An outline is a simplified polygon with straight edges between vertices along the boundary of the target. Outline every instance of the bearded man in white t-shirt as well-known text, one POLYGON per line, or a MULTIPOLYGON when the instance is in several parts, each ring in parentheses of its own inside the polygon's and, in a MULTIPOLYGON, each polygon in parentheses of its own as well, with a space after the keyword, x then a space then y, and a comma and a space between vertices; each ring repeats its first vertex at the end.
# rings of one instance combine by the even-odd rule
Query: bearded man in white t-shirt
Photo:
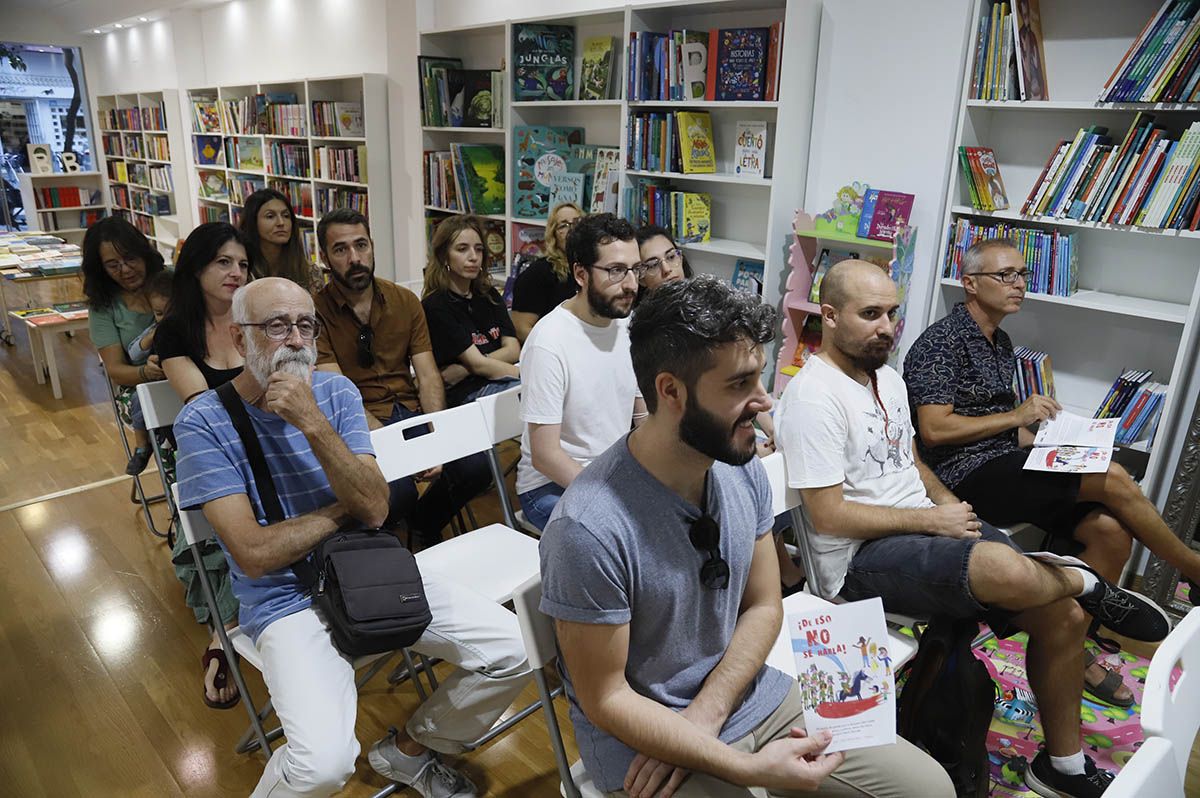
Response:
POLYGON ((612 214, 593 214, 578 220, 567 238, 566 254, 581 290, 537 322, 522 348, 521 369, 522 384, 521 415, 525 425, 515 488, 527 521, 542 530, 565 489, 581 470, 648 415, 638 389, 630 357, 628 322, 640 278, 644 272, 633 226, 612 214))
POLYGON ((1026 772, 1026 785, 1042 796, 1100 796, 1113 778, 1082 753, 1079 731, 1083 641, 1090 614, 1118 633, 1139 640, 1160 641, 1170 629, 1164 612, 1143 597, 1121 590, 1082 563, 1061 568, 1024 555, 1002 532, 977 518, 970 505, 961 501, 922 463, 915 450, 906 387, 899 374, 885 364, 892 347, 898 302, 895 286, 885 271, 867 261, 847 260, 832 266, 819 288, 823 329, 822 349, 787 386, 776 414, 777 440, 785 455, 790 486, 800 489, 813 525, 817 590, 827 598, 857 600, 879 595, 887 610, 919 616, 939 615, 986 620, 1000 636, 1022 628, 1029 633, 1027 666, 1047 741, 1026 772))

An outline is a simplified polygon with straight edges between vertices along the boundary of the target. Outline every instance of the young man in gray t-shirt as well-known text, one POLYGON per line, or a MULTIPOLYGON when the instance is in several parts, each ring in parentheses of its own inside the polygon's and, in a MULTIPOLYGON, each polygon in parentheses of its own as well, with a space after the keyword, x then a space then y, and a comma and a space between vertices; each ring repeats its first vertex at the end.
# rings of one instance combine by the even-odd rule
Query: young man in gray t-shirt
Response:
POLYGON ((765 345, 774 337, 776 311, 709 276, 660 286, 641 303, 630 326, 632 365, 651 417, 642 426, 613 445, 572 482, 555 509, 541 540, 542 610, 555 619, 573 721, 583 762, 598 788, 611 795, 750 796, 750 787, 766 787, 771 796, 813 791, 829 795, 953 796, 946 773, 934 761, 907 743, 836 754, 823 754, 830 737, 806 738, 799 692, 790 677, 764 665, 782 622, 779 574, 773 542, 770 487, 755 454, 754 416, 771 406, 760 380, 765 345))

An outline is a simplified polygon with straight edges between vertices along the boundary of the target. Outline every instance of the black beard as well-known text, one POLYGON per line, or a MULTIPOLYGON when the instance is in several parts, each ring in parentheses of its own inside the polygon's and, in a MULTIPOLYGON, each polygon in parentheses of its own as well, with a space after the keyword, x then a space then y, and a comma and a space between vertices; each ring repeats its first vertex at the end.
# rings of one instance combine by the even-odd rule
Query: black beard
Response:
POLYGON ((343 287, 355 292, 361 291, 368 287, 373 277, 374 268, 372 267, 353 267, 346 272, 345 276, 333 269, 330 269, 333 279, 343 287), (365 275, 367 279, 360 285, 355 282, 365 275))
MULTIPOLYGON (((732 429, 724 426, 721 420, 699 406, 694 399, 694 391, 689 391, 685 406, 685 410, 679 424, 679 436, 681 441, 705 456, 721 462, 736 466, 741 466, 750 461, 756 455, 756 446, 752 443, 746 451, 740 451, 733 446, 732 438, 736 431, 736 423, 732 429)), ((738 424, 748 419, 744 417, 738 419, 738 424)))
POLYGON ((620 299, 627 298, 625 293, 618 297, 606 302, 601 294, 594 291, 590 283, 587 290, 587 298, 590 309, 598 316, 610 319, 623 319, 629 316, 632 310, 632 302, 626 310, 618 310, 615 306, 620 299))

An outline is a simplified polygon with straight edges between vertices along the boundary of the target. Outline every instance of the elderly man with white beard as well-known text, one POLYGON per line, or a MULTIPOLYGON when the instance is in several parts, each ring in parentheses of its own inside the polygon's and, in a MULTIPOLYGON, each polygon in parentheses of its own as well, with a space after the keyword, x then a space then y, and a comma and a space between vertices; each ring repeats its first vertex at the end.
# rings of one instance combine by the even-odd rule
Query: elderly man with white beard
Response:
MULTIPOLYGON (((327 625, 291 567, 330 534, 349 524, 379 527, 388 513, 388 486, 375 460, 360 393, 345 376, 314 371, 320 326, 310 295, 296 284, 281 278, 263 278, 239 289, 233 297, 231 334, 247 366, 231 383, 246 410, 269 467, 286 520, 269 524, 241 441, 216 391, 208 391, 185 407, 175 425, 181 507, 202 510, 214 529, 229 562, 243 630, 254 640, 263 661, 263 674, 288 741, 270 759, 252 796, 327 796, 339 791, 353 773, 360 748, 355 736, 356 694, 352 662, 335 648, 327 625)), ((515 614, 473 592, 427 574, 422 581, 434 620, 412 650, 459 666, 398 730, 393 729, 369 751, 368 761, 376 771, 428 798, 475 796, 475 787, 465 776, 441 762, 434 753, 459 754, 491 726, 524 687, 529 674, 515 614)))

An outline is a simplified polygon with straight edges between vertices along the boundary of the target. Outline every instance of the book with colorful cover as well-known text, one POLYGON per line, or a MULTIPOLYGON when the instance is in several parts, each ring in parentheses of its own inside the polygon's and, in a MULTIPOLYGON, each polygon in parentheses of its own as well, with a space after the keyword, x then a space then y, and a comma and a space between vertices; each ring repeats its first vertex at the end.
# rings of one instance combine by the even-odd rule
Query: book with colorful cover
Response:
POLYGON ((549 214, 550 177, 553 173, 568 170, 567 160, 572 146, 583 143, 583 128, 570 127, 519 126, 513 130, 514 149, 513 158, 513 212, 516 217, 527 219, 543 219, 549 214))
MULTIPOLYGON (((29 324, 37 326, 50 326, 66 322, 69 319, 58 313, 52 312, 48 314, 41 314, 25 317, 25 321, 29 324)), ((86 319, 86 312, 84 316, 86 319)))
POLYGON ((200 99, 193 101, 194 131, 201 133, 218 132, 222 131, 221 120, 216 100, 200 99))
POLYGON ((765 173, 765 160, 767 140, 767 126, 765 121, 737 121, 736 132, 734 170, 736 174, 751 177, 762 177, 765 173))
POLYGON ((867 189, 863 197, 863 202, 856 232, 857 237, 862 238, 867 238, 870 231, 880 193, 879 189, 867 189))
POLYGON ((678 213, 675 238, 679 244, 709 242, 711 235, 711 195, 707 193, 675 192, 679 196, 678 213))
POLYGON ((706 111, 694 112, 680 111, 675 114, 678 125, 682 173, 713 173, 717 170, 713 142, 711 115, 706 111))
POLYGON ((907 225, 910 218, 915 196, 907 193, 888 191, 880 191, 872 218, 869 232, 867 237, 876 240, 891 241, 899 228, 907 225))
POLYGON ((1021 100, 1050 100, 1046 79, 1044 41, 1041 24, 1039 0, 1022 0, 1012 4, 1013 22, 1013 43, 1016 49, 1016 67, 1021 100))
POLYGON ((575 31, 572 26, 530 24, 514 24, 513 29, 513 97, 514 101, 565 100, 574 99, 574 83, 573 68, 575 31))
POLYGON ((221 164, 222 148, 222 136, 216 136, 198 135, 193 137, 195 143, 197 163, 203 165, 217 165, 221 164))
POLYGON ((334 112, 337 122, 337 132, 339 136, 350 137, 361 137, 365 135, 361 102, 334 102, 334 112))
POLYGON ((236 138, 236 145, 237 167, 246 169, 260 170, 264 168, 262 144, 262 139, 257 137, 236 138))
POLYGON ((580 173, 562 171, 553 173, 550 179, 550 195, 549 202, 550 208, 562 203, 571 203, 583 208, 583 199, 585 176, 580 173))
POLYGON ((55 309, 50 307, 37 307, 10 311, 10 315, 23 319, 29 319, 34 317, 50 315, 58 315, 55 309))
POLYGON ((994 152, 991 148, 983 147, 968 147, 968 154, 973 155, 977 162, 982 181, 981 187, 986 193, 992 210, 1006 210, 1010 205, 994 152))
POLYGON ((453 127, 490 127, 493 110, 492 83, 492 70, 483 70, 448 69, 447 73, 449 102, 448 111, 448 124, 453 127))
POLYGON ((1058 473, 1103 473, 1108 470, 1120 417, 1090 419, 1065 411, 1060 411, 1056 416, 1041 423, 1029 455, 1024 466, 1025 470, 1044 471, 1058 473))
POLYGON ((686 31, 682 31, 682 43, 680 49, 682 91, 684 99, 693 100, 705 98, 708 63, 708 51, 709 33, 705 31, 686 31))
POLYGON ((593 176, 588 213, 616 213, 618 196, 620 191, 620 149, 613 147, 596 147, 595 171, 593 176))
POLYGON ((505 154, 502 146, 489 144, 468 144, 452 143, 451 148, 459 174, 459 185, 470 213, 485 215, 502 215, 505 211, 505 154))
POLYGON ((711 99, 722 101, 760 101, 764 99, 766 72, 766 56, 769 39, 769 27, 714 30, 710 35, 709 56, 709 75, 714 78, 711 99), (716 60, 712 57, 715 42, 716 60))
POLYGON ((738 259, 735 264, 732 280, 732 285, 735 290, 761 296, 762 294, 765 267, 763 261, 738 259))
POLYGON ((580 86, 580 100, 599 100, 608 98, 613 69, 614 51, 613 39, 609 36, 588 37, 584 42, 581 67, 580 86))

